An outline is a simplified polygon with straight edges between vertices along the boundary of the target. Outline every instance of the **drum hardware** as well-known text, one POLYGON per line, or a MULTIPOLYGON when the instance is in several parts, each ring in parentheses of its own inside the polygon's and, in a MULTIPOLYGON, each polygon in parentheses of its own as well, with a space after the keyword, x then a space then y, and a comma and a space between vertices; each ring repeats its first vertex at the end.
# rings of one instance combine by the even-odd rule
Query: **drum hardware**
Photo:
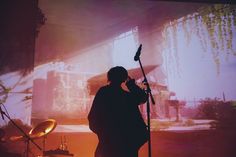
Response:
POLYGON ((72 157, 75 155, 68 152, 70 151, 66 150, 56 149, 54 150, 44 151, 43 155, 44 157, 57 156, 57 155, 60 156, 58 155, 63 156, 61 155, 65 156, 69 156, 72 157))
POLYGON ((46 141, 47 135, 53 131, 56 127, 57 124, 55 120, 53 119, 49 119, 40 123, 30 130, 29 135, 35 139, 37 139, 43 137, 43 147, 42 151, 44 152, 45 151, 46 141))
POLYGON ((67 143, 66 136, 61 136, 61 142, 60 140, 61 144, 60 142, 59 148, 55 149, 56 150, 51 150, 45 151, 43 152, 43 156, 46 157, 62 156, 65 157, 63 156, 68 156, 73 157, 74 155, 70 153, 69 152, 67 145, 67 143))
POLYGON ((61 135, 61 143, 59 147, 60 150, 67 150, 68 146, 67 148, 66 136, 64 136, 64 141, 61 135))
POLYGON ((10 139, 10 141, 15 141, 13 142, 22 141, 25 143, 25 148, 22 156, 24 157, 28 157, 30 152, 32 154, 34 155, 32 156, 36 156, 31 152, 30 147, 30 139, 33 140, 33 138, 29 136, 30 137, 22 136, 12 136, 8 139, 10 139))
POLYGON ((40 123, 30 130, 27 136, 14 136, 10 137, 10 140, 13 141, 24 141, 25 143, 25 147, 24 156, 28 157, 30 152, 31 153, 29 145, 30 140, 39 139, 39 138, 43 138, 43 147, 44 148, 40 149, 43 153, 45 150, 46 142, 46 138, 48 134, 52 132, 55 128, 57 124, 55 120, 53 119, 49 119, 40 123))
POLYGON ((3 105, 3 103, 0 103, 0 113, 2 117, 3 120, 5 116, 18 130, 22 135, 23 136, 19 136, 17 137, 16 135, 16 138, 12 138, 17 140, 18 138, 19 140, 24 139, 24 140, 26 143, 26 149, 24 150, 27 150, 23 153, 25 153, 24 155, 25 157, 29 157, 29 142, 31 142, 41 151, 42 151, 41 147, 36 143, 32 140, 34 139, 28 135, 24 130, 13 121, 9 115, 4 112, 1 108, 1 105, 3 105))

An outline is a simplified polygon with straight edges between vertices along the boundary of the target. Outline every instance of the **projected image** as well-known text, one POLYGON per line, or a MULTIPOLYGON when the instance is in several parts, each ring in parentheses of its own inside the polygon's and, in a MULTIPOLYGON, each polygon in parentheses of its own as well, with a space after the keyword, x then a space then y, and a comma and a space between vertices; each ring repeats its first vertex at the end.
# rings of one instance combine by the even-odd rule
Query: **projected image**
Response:
POLYGON ((85 118, 90 108, 90 104, 93 97, 89 94, 89 89, 87 84, 87 80, 90 74, 79 73, 81 72, 76 71, 75 66, 67 65, 62 62, 54 62, 56 63, 51 63, 47 65, 44 65, 35 69, 35 76, 38 76, 34 80, 33 86, 34 96, 32 102, 32 116, 34 119, 51 118, 57 119, 59 121, 65 119, 74 119, 85 118), (47 109, 45 112, 45 107, 47 109))
MULTIPOLYGON (((91 102, 97 90, 103 85, 107 83, 106 72, 110 67, 118 65, 124 66, 129 71, 136 69, 136 72, 140 71, 138 62, 134 62, 133 58, 140 43, 144 46, 141 53, 141 58, 145 67, 154 66, 152 70, 148 71, 148 78, 151 82, 156 100, 159 105, 153 106, 154 117, 158 117, 162 118, 169 114, 168 108, 165 104, 165 99, 177 100, 184 102, 185 106, 192 107, 197 105, 203 100, 208 99, 215 100, 213 99, 228 101, 235 100, 235 87, 232 85, 235 79, 235 53, 236 49, 235 42, 235 25, 234 6, 226 5, 202 6, 198 12, 191 12, 168 22, 163 23, 163 27, 159 27, 153 23, 153 28, 138 24, 128 28, 122 28, 107 38, 105 31, 100 34, 101 39, 89 36, 89 30, 81 30, 72 25, 70 20, 66 21, 60 21, 64 25, 53 25, 49 22, 43 26, 36 41, 36 49, 34 61, 35 65, 33 73, 23 75, 32 84, 28 83, 26 89, 31 88, 33 93, 32 100, 32 117, 44 118, 65 116, 69 118, 83 117, 85 118, 90 108, 91 102), (45 115, 45 107, 47 110, 45 115), (96 77, 102 75, 102 77, 96 77)), ((8 74, 1 76, 2 84, 10 85, 14 84, 5 78, 8 74)), ((139 84, 142 84, 142 75, 134 76, 139 84)), ((18 73, 10 76, 16 77, 15 82, 21 78, 22 73, 18 73)), ((49 16, 48 21, 60 22, 55 17, 49 16)), ((39 3, 42 9, 45 9, 45 5, 50 5, 43 1, 39 3)), ((25 64, 30 64, 31 61, 23 60, 25 64)), ((143 111, 145 117, 145 107, 140 107, 143 111)), ((50 6, 60 10, 58 6, 50 6)), ((170 112, 175 113, 175 109, 171 109, 170 112)), ((102 27, 102 22, 96 25, 102 27)), ((50 9, 46 14, 51 14, 50 9)), ((3 89, 3 93, 9 93, 3 89)), ((0 97, 5 97, 4 94, 0 97)))
POLYGON ((82 113, 86 110, 88 102, 87 103, 88 97, 86 83, 83 78, 82 78, 75 74, 65 73, 57 73, 55 74, 58 79, 58 83, 55 87, 53 91, 53 96, 54 98, 52 106, 52 111, 54 111, 56 116, 56 114, 59 114, 57 112, 72 114, 73 113, 82 113))
MULTIPOLYGON (((107 75, 108 70, 116 66, 123 66, 127 71, 129 76, 135 80, 137 85, 148 93, 150 99, 140 101, 136 110, 146 129, 146 125, 151 134, 154 156, 173 156, 188 157, 193 154, 198 157, 212 156, 217 157, 228 157, 235 156, 235 152, 236 108, 236 88, 235 84, 236 76, 236 3, 232 1, 181 1, 170 1, 148 0, 140 1, 128 0, 124 1, 112 0, 93 1, 67 0, 48 1, 44 0, 24 0, 25 3, 14 0, 3 0, 0 6, 2 12, 2 21, 0 33, 0 108, 3 112, 0 116, 0 154, 6 150, 3 146, 10 143, 9 149, 13 145, 21 142, 21 146, 27 143, 28 138, 20 137, 13 137, 20 135, 10 121, 8 116, 28 132, 46 119, 54 123, 49 125, 52 130, 43 132, 41 137, 56 138, 61 135, 60 148, 65 148, 63 144, 68 142, 62 133, 68 134, 70 141, 77 140, 67 148, 72 148, 76 156, 93 157, 98 140, 94 135, 95 131, 89 128, 88 114, 91 110, 94 99, 99 89, 104 86, 109 86, 107 75), (146 77, 146 81, 143 75, 140 62, 146 77), (81 136, 80 132, 87 133, 81 136), (147 80, 150 86, 148 90, 147 80)), ((113 104, 113 99, 109 105, 115 111, 117 120, 124 119, 128 111, 123 105, 120 109, 113 106, 124 103, 121 101, 113 104)), ((115 129, 117 134, 121 132, 118 123, 106 117, 115 129)), ((138 155, 145 157, 148 149, 145 143, 138 155)), ((131 92, 123 82, 119 88, 122 92, 131 92)), ((32 149, 32 156, 41 156, 32 149)), ((55 140, 50 140, 50 146, 55 146, 55 140)), ((26 149, 17 146, 18 152, 26 149)), ((95 121, 101 117, 95 115, 95 121)))

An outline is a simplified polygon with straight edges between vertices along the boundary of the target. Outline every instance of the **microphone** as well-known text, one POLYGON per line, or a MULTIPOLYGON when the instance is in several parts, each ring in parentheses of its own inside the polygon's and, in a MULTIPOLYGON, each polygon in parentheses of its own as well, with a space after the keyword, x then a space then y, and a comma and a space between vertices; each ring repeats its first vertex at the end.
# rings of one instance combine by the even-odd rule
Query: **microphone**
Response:
POLYGON ((134 57, 134 61, 138 61, 141 53, 142 45, 141 43, 134 57))

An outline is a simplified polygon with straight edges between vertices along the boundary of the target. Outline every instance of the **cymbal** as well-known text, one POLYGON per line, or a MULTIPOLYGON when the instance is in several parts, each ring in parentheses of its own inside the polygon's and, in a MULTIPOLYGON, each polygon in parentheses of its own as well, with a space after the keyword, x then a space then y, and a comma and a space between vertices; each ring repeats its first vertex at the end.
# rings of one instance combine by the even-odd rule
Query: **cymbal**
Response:
POLYGON ((47 135, 55 129, 57 124, 55 120, 53 119, 49 119, 45 121, 40 123, 30 130, 29 134, 31 138, 39 138, 47 135))
MULTIPOLYGON (((28 135, 31 139, 35 139, 40 138, 47 135, 54 130, 57 124, 55 120, 53 119, 49 119, 40 123, 30 130, 29 134, 28 135)), ((27 137, 23 136, 11 136, 9 139, 12 141, 26 141, 27 139, 27 137)))

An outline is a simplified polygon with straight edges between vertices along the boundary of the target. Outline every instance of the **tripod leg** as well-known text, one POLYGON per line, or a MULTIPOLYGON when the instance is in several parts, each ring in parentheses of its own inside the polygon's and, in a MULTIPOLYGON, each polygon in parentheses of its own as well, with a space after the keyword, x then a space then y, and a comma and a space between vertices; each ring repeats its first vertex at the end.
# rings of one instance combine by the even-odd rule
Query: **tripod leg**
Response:
POLYGON ((25 157, 29 157, 29 141, 28 138, 25 142, 25 149, 22 156, 25 157))

